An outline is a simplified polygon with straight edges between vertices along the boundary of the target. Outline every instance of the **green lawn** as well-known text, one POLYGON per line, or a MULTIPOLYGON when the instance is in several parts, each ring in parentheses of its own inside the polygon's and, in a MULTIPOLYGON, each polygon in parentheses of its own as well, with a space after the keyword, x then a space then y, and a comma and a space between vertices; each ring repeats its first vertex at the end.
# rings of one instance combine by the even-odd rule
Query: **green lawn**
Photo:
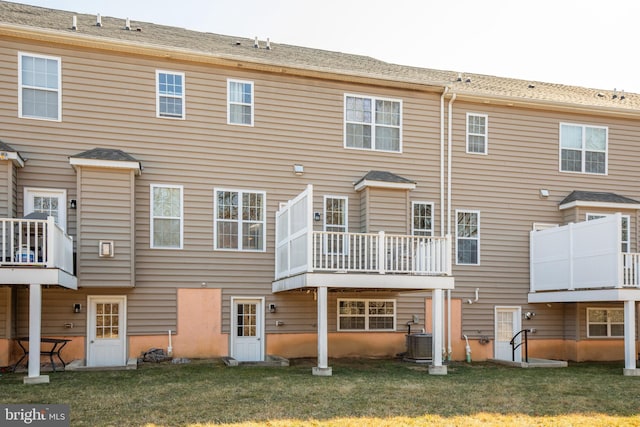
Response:
POLYGON ((50 384, 25 386, 22 382, 23 374, 3 373, 0 377, 0 403, 70 403, 71 426, 211 426, 215 425, 242 426, 425 426, 640 426, 640 377, 622 376, 622 364, 572 364, 566 369, 519 369, 484 363, 455 363, 449 366, 447 376, 430 376, 426 367, 392 360, 345 359, 331 360, 333 377, 317 377, 310 375, 314 360, 292 360, 290 367, 227 367, 219 361, 201 360, 184 365, 160 364, 144 364, 134 371, 74 372, 50 373, 50 384))

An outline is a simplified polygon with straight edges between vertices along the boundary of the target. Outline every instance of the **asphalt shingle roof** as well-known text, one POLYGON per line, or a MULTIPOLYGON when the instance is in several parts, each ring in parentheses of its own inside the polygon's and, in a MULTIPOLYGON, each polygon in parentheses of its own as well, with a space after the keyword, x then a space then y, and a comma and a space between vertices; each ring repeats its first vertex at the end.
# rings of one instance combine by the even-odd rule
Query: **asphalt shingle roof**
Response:
POLYGON ((590 108, 609 109, 625 112, 640 112, 640 95, 631 93, 623 95, 619 91, 614 99, 613 88, 605 90, 468 73, 412 67, 388 63, 371 57, 282 44, 271 42, 271 49, 266 49, 264 40, 260 42, 260 48, 255 48, 253 39, 202 32, 138 21, 130 21, 131 30, 124 29, 125 18, 102 17, 102 27, 96 26, 96 16, 0 1, 0 26, 13 25, 31 27, 82 38, 88 37, 116 43, 127 43, 187 52, 197 56, 249 62, 273 66, 331 73, 349 76, 380 79, 392 82, 439 86, 448 85, 453 92, 473 96, 508 99, 516 101, 566 104, 590 108), (73 15, 77 17, 77 32, 71 29, 73 15))
POLYGON ((70 157, 74 158, 95 159, 100 160, 121 161, 125 161, 138 162, 138 160, 126 153, 121 150, 116 149, 100 148, 95 148, 72 156, 70 157))
POLYGON ((416 182, 403 177, 392 173, 387 171, 369 171, 367 174, 355 182, 356 185, 361 182, 366 181, 391 182, 389 183, 406 183, 415 184, 416 182))
POLYGON ((573 191, 558 204, 563 205, 576 201, 600 202, 611 203, 636 204, 640 204, 640 202, 630 198, 618 195, 614 193, 606 192, 580 191, 573 191))

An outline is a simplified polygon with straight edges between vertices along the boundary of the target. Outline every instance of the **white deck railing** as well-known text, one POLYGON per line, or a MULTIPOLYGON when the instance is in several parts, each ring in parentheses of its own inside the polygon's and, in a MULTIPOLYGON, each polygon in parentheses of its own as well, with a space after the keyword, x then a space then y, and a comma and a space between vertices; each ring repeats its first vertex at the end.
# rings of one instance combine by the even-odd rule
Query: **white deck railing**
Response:
POLYGON ((73 240, 56 224, 53 217, 49 217, 45 220, 23 219, 0 219, 0 266, 31 266, 47 268, 58 268, 73 274, 73 240))
POLYGON ((317 271, 327 272, 434 275, 451 275, 451 237, 411 236, 380 233, 348 233, 313 231, 313 187, 309 184, 306 189, 293 199, 284 204, 276 214, 276 255, 275 276, 276 280, 302 273, 317 271))
POLYGON ((313 242, 312 267, 313 271, 332 271, 365 273, 369 272, 383 274, 387 273, 406 274, 444 275, 451 275, 450 242, 449 237, 436 237, 397 235, 386 234, 385 232, 373 233, 346 233, 313 231, 313 242))

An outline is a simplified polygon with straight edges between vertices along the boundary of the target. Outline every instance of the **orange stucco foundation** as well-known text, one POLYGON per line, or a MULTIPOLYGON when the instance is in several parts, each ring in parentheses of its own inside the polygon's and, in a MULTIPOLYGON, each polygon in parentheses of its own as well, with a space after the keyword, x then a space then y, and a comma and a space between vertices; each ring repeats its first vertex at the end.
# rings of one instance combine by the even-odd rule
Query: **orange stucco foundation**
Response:
POLYGON ((10 340, 6 339, 0 339, 0 367, 9 366, 10 364, 10 340))

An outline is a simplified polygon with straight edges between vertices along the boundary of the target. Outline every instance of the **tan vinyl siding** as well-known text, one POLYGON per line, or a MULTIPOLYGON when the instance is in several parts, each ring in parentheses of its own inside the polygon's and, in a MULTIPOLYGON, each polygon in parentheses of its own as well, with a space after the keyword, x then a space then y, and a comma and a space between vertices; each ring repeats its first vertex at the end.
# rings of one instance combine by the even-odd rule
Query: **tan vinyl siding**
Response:
POLYGON ((125 287, 134 286, 134 265, 132 230, 134 225, 132 206, 135 195, 133 184, 133 172, 127 170, 105 169, 85 167, 78 167, 79 198, 78 205, 80 238, 78 243, 79 287, 125 287), (98 246, 101 240, 114 242, 114 257, 99 257, 98 246))
POLYGON ((408 205, 408 191, 404 190, 373 188, 369 192, 369 208, 367 212, 368 216, 369 232, 385 231, 385 233, 394 234, 410 234, 410 221, 408 205))
POLYGON ((13 175, 11 166, 10 161, 0 161, 0 217, 11 217, 11 196, 13 183, 12 180, 13 175))
MULTIPOLYGON (((149 288, 143 290, 135 289, 95 289, 81 288, 76 291, 57 288, 43 289, 42 300, 42 336, 85 336, 87 323, 87 297, 97 295, 123 295, 127 297, 127 335, 136 335, 166 334, 169 329, 177 330, 177 302, 175 289, 149 288), (77 303, 82 304, 82 313, 73 313, 73 305, 77 303), (73 328, 69 328, 64 325, 73 323, 73 328)), ((18 303, 16 307, 16 314, 19 336, 28 336, 28 312, 29 300, 28 289, 22 287, 18 292, 18 303)))
MULTIPOLYGON (((481 211, 480 266, 454 266, 456 281, 454 296, 468 298, 479 287, 480 302, 463 308, 463 333, 493 335, 493 305, 519 305, 525 311, 535 311, 539 315, 522 327, 536 327, 539 332, 532 337, 563 338, 566 329, 562 322, 547 321, 548 316, 556 317, 555 308, 549 310, 542 304, 527 304, 527 294, 529 287, 529 233, 533 222, 560 224, 585 220, 585 210, 572 209, 560 211, 557 206, 572 190, 600 191, 613 192, 636 200, 640 199, 640 192, 634 179, 627 171, 634 170, 633 159, 640 157, 640 150, 632 133, 633 126, 627 121, 615 118, 507 107, 456 102, 453 106, 452 232, 455 238, 455 209, 468 209, 481 211), (559 122, 609 126, 608 154, 608 176, 559 172, 559 122), (474 155, 465 153, 465 128, 466 112, 489 114, 488 155, 474 155), (549 189, 550 196, 546 198, 540 196, 539 189, 549 189)), ((636 214, 631 214, 632 234, 632 248, 637 248, 637 235, 636 214)))
POLYGON ((0 338, 10 338, 12 334, 11 327, 11 316, 12 288, 8 287, 0 287, 0 338))

